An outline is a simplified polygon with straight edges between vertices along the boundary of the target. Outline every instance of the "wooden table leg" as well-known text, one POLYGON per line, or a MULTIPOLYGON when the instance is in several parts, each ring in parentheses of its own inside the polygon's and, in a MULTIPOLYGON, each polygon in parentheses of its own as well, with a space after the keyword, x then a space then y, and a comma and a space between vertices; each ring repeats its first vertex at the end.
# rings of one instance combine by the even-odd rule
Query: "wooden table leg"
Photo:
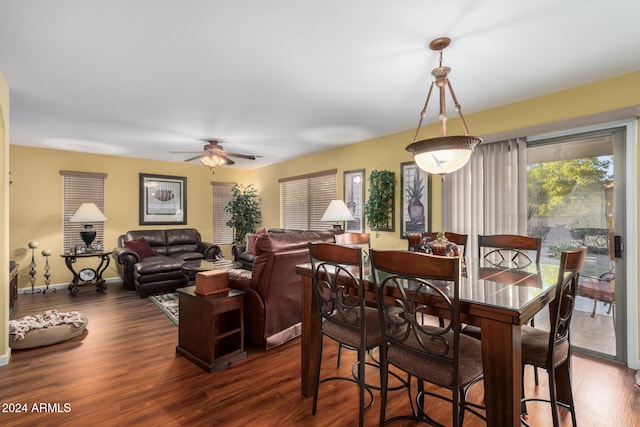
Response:
POLYGON ((319 336, 320 332, 319 314, 311 277, 306 276, 302 276, 302 310, 301 369, 301 392, 304 397, 312 397, 314 393, 316 376, 315 372, 317 364, 319 336))
POLYGON ((556 396, 558 401, 565 404, 569 404, 570 400, 570 389, 571 385, 569 381, 567 381, 568 376, 570 376, 570 358, 569 361, 559 366, 555 369, 556 389, 556 396))
POLYGON ((487 426, 520 426, 520 407, 522 381, 521 352, 521 326, 486 319, 482 319, 481 323, 482 335, 482 350, 486 404, 487 408, 487 426))

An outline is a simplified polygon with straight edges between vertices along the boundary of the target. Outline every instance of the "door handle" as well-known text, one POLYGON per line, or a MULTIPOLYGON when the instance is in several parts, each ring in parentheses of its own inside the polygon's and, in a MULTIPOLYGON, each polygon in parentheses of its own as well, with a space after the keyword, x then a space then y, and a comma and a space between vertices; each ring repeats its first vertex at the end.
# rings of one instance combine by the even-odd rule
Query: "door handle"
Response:
POLYGON ((622 238, 621 236, 615 235, 614 238, 614 254, 615 258, 622 258, 622 253, 623 249, 622 238))

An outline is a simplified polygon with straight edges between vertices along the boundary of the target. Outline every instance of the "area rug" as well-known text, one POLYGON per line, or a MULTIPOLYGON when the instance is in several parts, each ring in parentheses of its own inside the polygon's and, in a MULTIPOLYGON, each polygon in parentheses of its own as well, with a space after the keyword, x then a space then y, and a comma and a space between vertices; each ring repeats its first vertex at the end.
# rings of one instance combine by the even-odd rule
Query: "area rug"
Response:
POLYGON ((171 321, 176 325, 180 324, 179 323, 179 298, 177 293, 169 293, 165 294, 153 295, 148 297, 164 314, 168 316, 171 321))

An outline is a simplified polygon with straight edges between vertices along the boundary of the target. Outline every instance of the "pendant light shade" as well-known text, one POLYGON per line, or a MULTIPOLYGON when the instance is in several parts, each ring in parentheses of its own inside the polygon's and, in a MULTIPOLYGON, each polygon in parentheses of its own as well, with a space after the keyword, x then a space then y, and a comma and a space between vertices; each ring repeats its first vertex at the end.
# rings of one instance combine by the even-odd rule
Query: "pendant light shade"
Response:
POLYGON ((470 135, 459 104, 452 88, 451 83, 447 76, 452 68, 442 66, 442 50, 450 44, 450 38, 442 37, 432 41, 429 46, 432 50, 439 51, 440 57, 439 67, 435 68, 431 73, 436 79, 431 83, 424 106, 421 112, 413 143, 407 146, 406 150, 412 154, 418 167, 428 173, 444 175, 462 168, 469 160, 472 153, 477 145, 483 141, 479 138, 470 135), (439 119, 440 123, 440 137, 419 140, 419 134, 434 86, 439 89, 440 103, 439 119), (447 136, 446 99, 445 101, 446 88, 448 88, 465 135, 447 136))

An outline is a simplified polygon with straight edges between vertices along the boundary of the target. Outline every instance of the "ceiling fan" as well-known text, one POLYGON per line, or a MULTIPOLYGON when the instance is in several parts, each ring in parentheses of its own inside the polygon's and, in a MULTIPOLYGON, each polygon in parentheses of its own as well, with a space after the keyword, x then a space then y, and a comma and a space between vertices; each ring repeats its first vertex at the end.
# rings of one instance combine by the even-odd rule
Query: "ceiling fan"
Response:
POLYGON ((256 160, 256 158, 262 156, 249 155, 237 153, 226 152, 220 144, 218 140, 204 140, 208 143, 203 146, 203 152, 187 151, 169 151, 172 153, 198 153, 198 155, 186 159, 183 161, 187 162, 199 159, 206 166, 213 167, 217 167, 225 165, 233 165, 235 162, 228 157, 233 157, 250 160, 256 160))

